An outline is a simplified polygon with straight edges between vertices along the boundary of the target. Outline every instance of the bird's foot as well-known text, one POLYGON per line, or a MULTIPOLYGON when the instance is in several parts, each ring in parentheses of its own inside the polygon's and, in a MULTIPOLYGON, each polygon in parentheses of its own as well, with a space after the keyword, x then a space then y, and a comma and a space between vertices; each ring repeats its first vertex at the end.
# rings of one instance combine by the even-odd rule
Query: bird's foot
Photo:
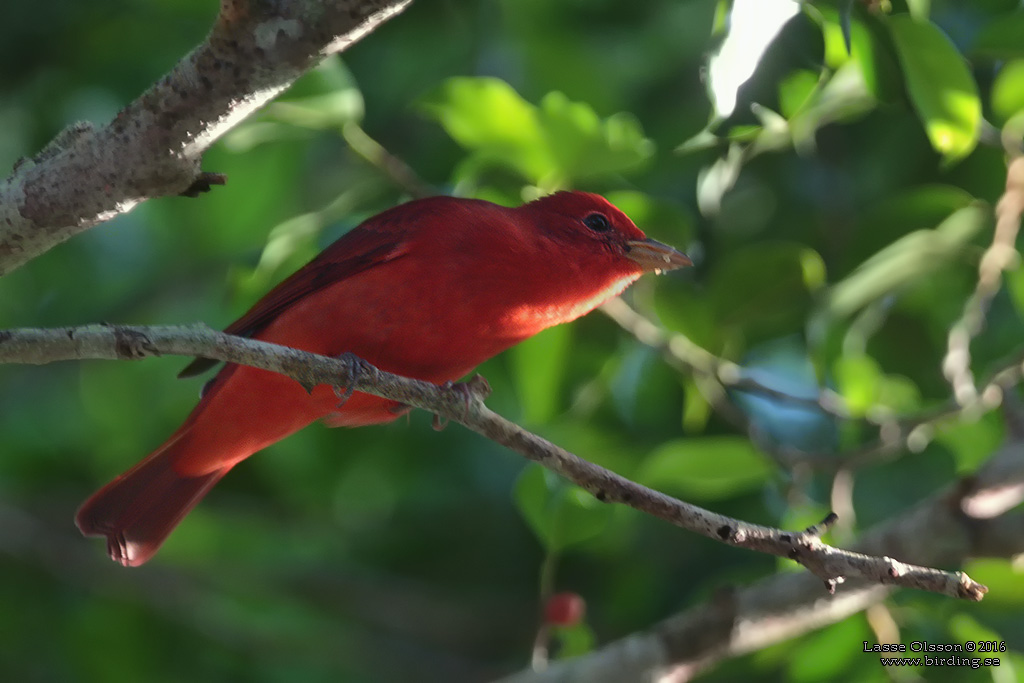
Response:
POLYGON ((348 365, 349 375, 349 381, 343 391, 340 391, 338 386, 334 386, 334 391, 339 401, 335 409, 340 409, 351 397, 355 390, 355 387, 363 371, 363 359, 350 352, 345 352, 336 357, 337 359, 348 365))
MULTIPOLYGON (((482 402, 490 395, 492 390, 486 379, 478 373, 465 382, 456 382, 448 381, 441 385, 441 389, 459 394, 462 399, 464 408, 463 419, 468 417, 472 400, 476 399, 482 402)), ((433 422, 433 428, 437 431, 444 429, 448 422, 447 418, 434 413, 433 422)))

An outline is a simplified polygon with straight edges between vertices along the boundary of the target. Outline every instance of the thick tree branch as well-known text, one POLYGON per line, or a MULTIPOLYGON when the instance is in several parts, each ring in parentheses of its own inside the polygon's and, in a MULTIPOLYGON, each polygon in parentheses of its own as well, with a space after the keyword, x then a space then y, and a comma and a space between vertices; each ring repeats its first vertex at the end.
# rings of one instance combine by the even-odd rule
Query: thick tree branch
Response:
POLYGON ((157 327, 96 325, 81 327, 0 331, 0 363, 42 363, 75 359, 138 359, 162 354, 195 355, 262 368, 287 375, 309 388, 322 384, 334 386, 343 394, 356 390, 402 402, 456 422, 539 463, 585 489, 601 501, 621 503, 707 537, 733 546, 793 559, 811 571, 832 592, 838 584, 855 577, 875 583, 912 587, 963 599, 980 600, 988 589, 963 574, 905 564, 889 557, 875 557, 834 548, 819 540, 831 520, 801 532, 788 532, 742 522, 675 499, 635 483, 580 458, 490 411, 482 401, 490 391, 482 380, 460 385, 440 386, 383 372, 355 357, 330 358, 251 339, 236 337, 201 327, 157 327))
POLYGON ((412 0, 298 0, 291 2, 256 2, 249 0, 222 0, 221 12, 208 38, 138 99, 124 108, 110 124, 99 128, 81 122, 64 130, 36 158, 18 163, 12 175, 0 183, 0 277, 78 233, 128 210, 148 198, 198 193, 224 178, 199 172, 202 154, 224 133, 265 104, 328 55, 339 52, 405 8, 412 0))

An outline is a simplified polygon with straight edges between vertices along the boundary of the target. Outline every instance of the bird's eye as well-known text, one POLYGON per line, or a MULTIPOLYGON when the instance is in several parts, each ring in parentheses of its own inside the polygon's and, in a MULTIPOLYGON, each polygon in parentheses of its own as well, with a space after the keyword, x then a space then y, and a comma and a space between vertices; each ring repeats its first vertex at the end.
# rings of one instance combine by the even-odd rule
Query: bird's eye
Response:
POLYGON ((611 227, 611 226, 606 216, 600 213, 592 213, 584 218, 583 223, 590 229, 596 232, 607 232, 611 227))

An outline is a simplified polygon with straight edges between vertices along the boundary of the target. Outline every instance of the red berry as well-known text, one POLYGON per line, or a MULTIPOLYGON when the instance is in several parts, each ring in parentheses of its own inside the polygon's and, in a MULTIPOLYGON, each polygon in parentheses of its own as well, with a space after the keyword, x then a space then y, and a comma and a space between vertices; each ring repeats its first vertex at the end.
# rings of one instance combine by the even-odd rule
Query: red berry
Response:
POLYGON ((547 602, 545 609, 545 621, 551 625, 562 626, 572 626, 578 624, 584 617, 586 604, 582 597, 575 593, 565 592, 552 595, 547 602))

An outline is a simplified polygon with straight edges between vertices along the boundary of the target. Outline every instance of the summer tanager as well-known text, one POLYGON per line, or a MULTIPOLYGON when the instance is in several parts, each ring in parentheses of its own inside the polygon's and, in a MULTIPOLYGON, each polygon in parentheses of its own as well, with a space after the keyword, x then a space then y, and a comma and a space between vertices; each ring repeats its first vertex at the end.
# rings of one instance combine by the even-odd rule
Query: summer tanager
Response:
MULTIPOLYGON (((563 191, 512 209, 479 200, 438 197, 413 201, 380 213, 354 228, 257 302, 253 308, 225 331, 333 357, 349 352, 386 371, 435 383, 457 380, 485 360, 548 327, 573 320, 621 292, 645 272, 670 270, 691 264, 687 256, 645 236, 628 217, 599 195, 563 191)), ((392 421, 410 409, 396 402, 357 392, 342 404, 334 389, 323 384, 308 392, 298 382, 277 373, 229 363, 216 375, 183 425, 150 456, 97 492, 78 511, 76 522, 86 536, 106 536, 109 556, 126 567, 146 563, 178 523, 236 463, 318 419, 330 426, 359 426, 392 421)), ((214 365, 214 361, 199 358, 181 373, 190 376, 214 365)))

